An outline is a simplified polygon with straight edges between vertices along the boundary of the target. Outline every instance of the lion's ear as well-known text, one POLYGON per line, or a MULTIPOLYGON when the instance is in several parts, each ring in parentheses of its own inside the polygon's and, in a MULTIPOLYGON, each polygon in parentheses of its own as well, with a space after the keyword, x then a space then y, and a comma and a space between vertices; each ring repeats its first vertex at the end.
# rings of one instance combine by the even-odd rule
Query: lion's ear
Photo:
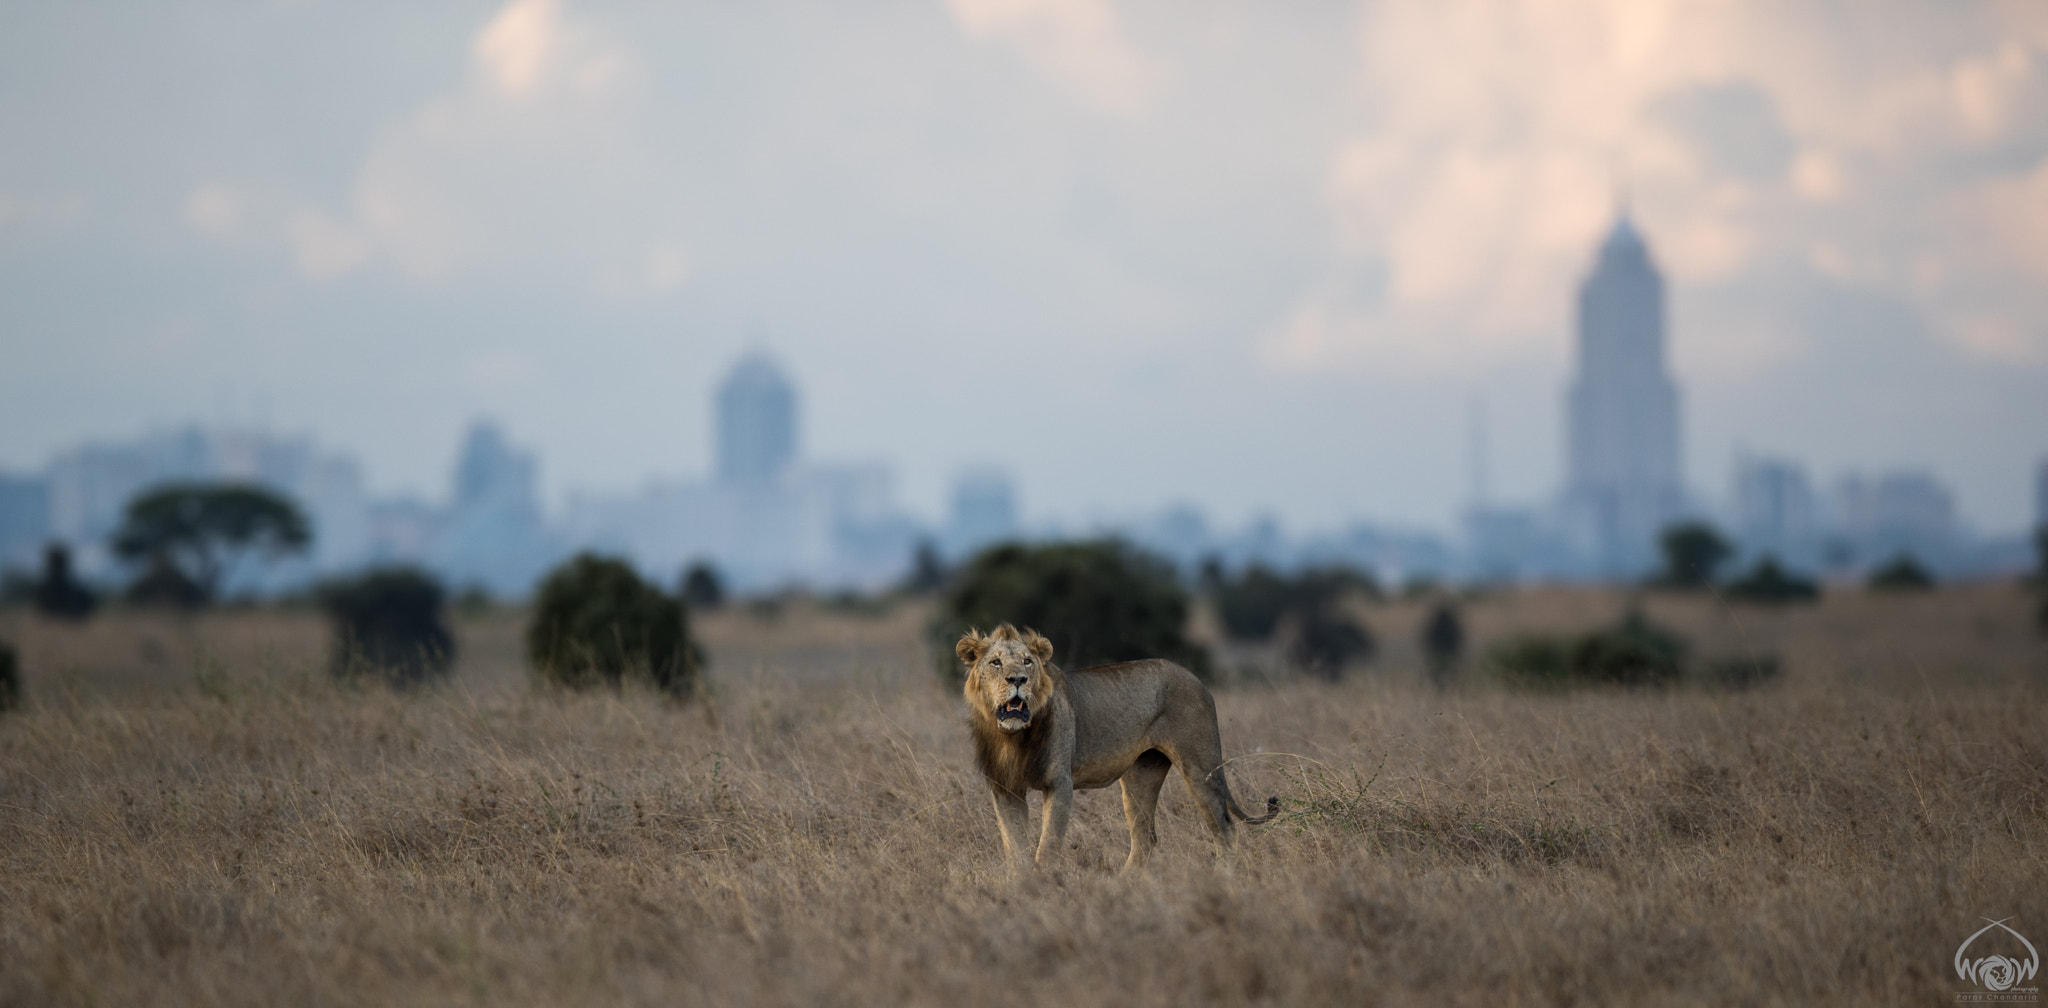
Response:
POLYGON ((1053 645, 1049 640, 1035 631, 1026 629, 1024 637, 1024 643, 1032 655, 1041 663, 1050 662, 1053 654, 1053 645))
POLYGON ((978 630, 972 628, 956 642, 956 654, 964 666, 971 667, 975 664, 986 650, 988 643, 978 630))

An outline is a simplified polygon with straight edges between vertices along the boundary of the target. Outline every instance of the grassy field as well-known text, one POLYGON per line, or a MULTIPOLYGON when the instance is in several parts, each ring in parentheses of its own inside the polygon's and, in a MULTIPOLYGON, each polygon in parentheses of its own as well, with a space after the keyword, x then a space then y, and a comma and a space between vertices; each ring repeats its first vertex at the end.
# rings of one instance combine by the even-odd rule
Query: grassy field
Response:
MULTIPOLYGON (((1082 793, 1062 866, 1016 882, 1001 874, 994 818, 969 762, 958 689, 940 683, 921 644, 916 606, 869 618, 795 605, 773 619, 733 610, 699 620, 715 664, 706 700, 681 707, 641 692, 562 695, 530 687, 517 655, 518 614, 466 618, 453 681, 413 695, 334 686, 324 674, 325 629, 313 614, 111 615, 78 628, 0 612, 0 634, 22 650, 27 707, 0 720, 0 1004, 728 1003, 1093 1004, 1937 1004, 1966 989, 1949 964, 1959 941, 1994 916, 2048 947, 2048 657, 2015 587, 1985 585, 1905 598, 1838 593, 1814 608, 1732 609, 1705 598, 1651 598, 1650 612, 1708 653, 1779 653, 1783 681, 1748 692, 1509 694, 1468 674, 1446 694, 1425 687, 1412 644, 1419 611, 1395 604, 1366 610, 1383 656, 1341 685, 1272 679, 1219 689, 1223 733, 1239 797, 1281 796, 1287 813, 1219 856, 1178 783, 1162 801, 1160 856, 1138 876, 1117 876, 1125 841, 1116 791, 1082 793)), ((1586 628, 1615 618, 1618 595, 1557 589, 1493 596, 1468 610, 1478 644, 1520 631, 1586 628)))

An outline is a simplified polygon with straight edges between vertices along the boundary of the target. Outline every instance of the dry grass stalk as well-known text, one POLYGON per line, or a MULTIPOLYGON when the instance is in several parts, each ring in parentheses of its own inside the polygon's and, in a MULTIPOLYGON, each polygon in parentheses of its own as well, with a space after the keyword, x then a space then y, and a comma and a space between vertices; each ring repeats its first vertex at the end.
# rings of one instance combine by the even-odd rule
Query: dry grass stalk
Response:
MULTIPOLYGON (((715 668, 707 701, 683 707, 637 692, 573 695, 530 689, 517 662, 517 617, 499 615, 460 626, 462 663, 448 686, 408 696, 329 682, 318 619, 284 614, 109 618, 79 630, 0 613, 0 635, 22 644, 26 708, 0 721, 0 1003, 1061 1003, 1933 1003, 1959 989, 1946 961, 1980 913, 2048 932, 2048 662, 2018 593, 1988 586, 1917 598, 1832 597, 1816 609, 1730 612, 1702 599, 1651 599, 1651 614, 1707 646, 1784 652, 1787 681, 1757 693, 1588 693, 1530 698, 1470 685, 1442 696, 1424 687, 1400 606, 1365 613, 1391 652, 1374 674, 1337 687, 1301 682, 1225 690, 1219 705, 1238 792, 1283 795, 1288 813, 1218 859, 1178 787, 1162 801, 1161 855, 1145 873, 1119 878, 1124 829, 1114 790, 1080 795, 1065 866, 1020 884, 1001 876, 994 820, 966 749, 958 697, 933 683, 913 610, 870 621, 797 607, 768 622, 739 609, 703 621, 715 668)), ((1524 629, 1585 627, 1612 618, 1620 600, 1595 592, 1500 596, 1467 609, 1476 644, 1524 629)))

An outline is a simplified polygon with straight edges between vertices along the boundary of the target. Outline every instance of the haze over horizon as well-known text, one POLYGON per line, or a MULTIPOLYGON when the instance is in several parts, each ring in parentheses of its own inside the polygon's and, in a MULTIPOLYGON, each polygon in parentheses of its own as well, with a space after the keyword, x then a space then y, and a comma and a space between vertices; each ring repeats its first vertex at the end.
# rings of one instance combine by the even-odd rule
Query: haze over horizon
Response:
POLYGON ((1028 515, 1079 520, 1194 501, 1224 524, 1267 511, 1302 529, 1361 518, 1446 529, 1470 492, 1468 411, 1485 403, 1494 500, 1546 502, 1559 490, 1573 293, 1615 215, 1620 190, 1668 279, 1687 483, 1718 500, 1740 448, 1804 461, 1825 484, 1847 470, 1927 469, 1954 487, 1966 520, 1997 532, 2029 522, 2031 473, 2048 450, 2048 120, 2048 9, 2034 4, 1360 2, 1278 12, 1245 4, 1099 0, 954 0, 684 8, 553 0, 416 5, 307 2, 14 10, 0 51, 0 469, 32 469, 78 441, 255 413, 359 456, 376 491, 442 495, 463 429, 484 415, 540 454, 549 497, 710 470, 712 389, 748 347, 771 347, 800 386, 805 457, 891 461, 912 507, 931 515, 961 468, 995 462, 1015 476, 1028 515))

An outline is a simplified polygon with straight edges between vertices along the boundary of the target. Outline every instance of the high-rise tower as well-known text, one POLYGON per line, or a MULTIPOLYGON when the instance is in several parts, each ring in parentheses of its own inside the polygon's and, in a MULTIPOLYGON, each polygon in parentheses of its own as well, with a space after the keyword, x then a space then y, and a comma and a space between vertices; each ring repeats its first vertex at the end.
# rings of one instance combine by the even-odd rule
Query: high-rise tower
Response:
POLYGON ((766 485, 779 479, 793 463, 796 450, 796 394, 793 386, 773 360, 764 353, 757 352, 740 359, 717 393, 717 445, 716 470, 720 482, 739 485, 766 485))
POLYGON ((1581 286, 1577 306, 1577 368, 1568 392, 1568 479, 1565 498, 1568 525, 1580 548, 1603 574, 1633 574, 1654 560, 1656 536, 1682 509, 1678 391, 1666 368, 1664 283, 1641 236, 1623 212, 1601 246, 1594 269, 1581 286))

